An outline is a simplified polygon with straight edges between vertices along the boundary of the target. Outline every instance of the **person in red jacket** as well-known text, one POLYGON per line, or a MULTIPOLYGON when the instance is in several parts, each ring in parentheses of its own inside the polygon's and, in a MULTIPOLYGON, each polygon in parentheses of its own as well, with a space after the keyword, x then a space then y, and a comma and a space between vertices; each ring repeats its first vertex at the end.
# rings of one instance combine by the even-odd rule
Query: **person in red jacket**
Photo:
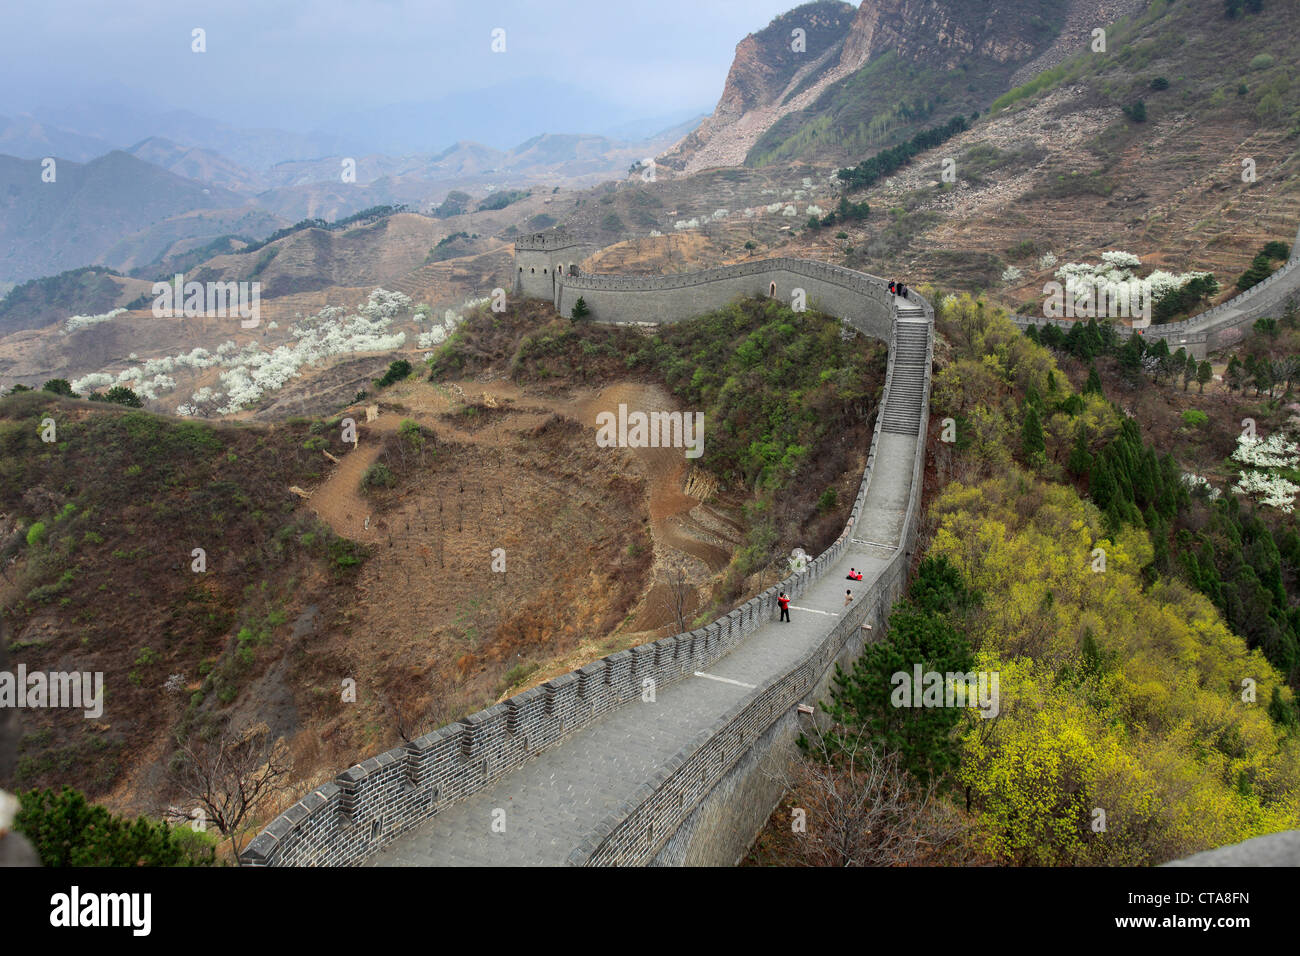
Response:
POLYGON ((780 607, 780 622, 790 622, 789 608, 790 598, 782 591, 778 599, 780 607))

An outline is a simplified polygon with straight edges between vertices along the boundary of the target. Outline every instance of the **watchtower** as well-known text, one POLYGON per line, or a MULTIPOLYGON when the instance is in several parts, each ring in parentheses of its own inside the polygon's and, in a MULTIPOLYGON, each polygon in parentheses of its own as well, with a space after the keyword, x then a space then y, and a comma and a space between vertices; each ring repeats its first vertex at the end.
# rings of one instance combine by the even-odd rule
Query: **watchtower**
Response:
POLYGON ((514 260, 516 265, 515 292, 530 296, 555 300, 555 280, 557 273, 577 275, 577 264, 582 257, 583 244, 562 229, 557 229, 522 237, 516 239, 514 260))

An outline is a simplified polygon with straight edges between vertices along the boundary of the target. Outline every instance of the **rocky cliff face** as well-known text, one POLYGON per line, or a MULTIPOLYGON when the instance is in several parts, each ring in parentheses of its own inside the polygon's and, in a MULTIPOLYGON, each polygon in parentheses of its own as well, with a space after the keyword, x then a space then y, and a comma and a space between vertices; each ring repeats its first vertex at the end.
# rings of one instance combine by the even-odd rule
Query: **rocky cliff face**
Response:
POLYGON ((745 112, 777 103, 796 78, 801 79, 833 58, 850 32, 855 16, 852 4, 821 0, 797 8, 778 18, 758 33, 748 35, 737 46, 734 60, 714 115, 715 119, 737 118, 745 112), (801 38, 796 33, 797 29, 804 31, 801 38))
POLYGON ((855 13, 849 4, 823 1, 800 6, 740 42, 721 97, 713 114, 659 160, 661 164, 689 173, 710 166, 739 165, 762 134, 785 115, 812 107, 823 93, 883 54, 895 52, 901 60, 937 70, 953 70, 975 61, 1012 68, 1040 54, 1054 38, 1068 9, 1098 2, 1092 0, 966 0, 864 0, 855 13), (806 32, 806 50, 792 49, 792 31, 798 27, 806 32))
POLYGON ((1001 0, 991 3, 974 0, 864 0, 854 20, 844 46, 841 62, 854 69, 860 68, 877 55, 892 49, 903 58, 946 69, 953 69, 970 56, 986 58, 1001 64, 1026 60, 1042 43, 1041 30, 1025 19, 1038 16, 1040 4, 1001 0))
POLYGON ((740 164, 749 145, 774 121, 795 107, 792 98, 804 88, 823 89, 829 75, 836 72, 843 47, 856 15, 852 5, 834 0, 820 0, 800 6, 772 21, 765 29, 740 40, 720 99, 713 114, 658 160, 661 165, 688 172, 709 166, 740 164), (803 37, 797 37, 795 30, 803 30, 803 37))

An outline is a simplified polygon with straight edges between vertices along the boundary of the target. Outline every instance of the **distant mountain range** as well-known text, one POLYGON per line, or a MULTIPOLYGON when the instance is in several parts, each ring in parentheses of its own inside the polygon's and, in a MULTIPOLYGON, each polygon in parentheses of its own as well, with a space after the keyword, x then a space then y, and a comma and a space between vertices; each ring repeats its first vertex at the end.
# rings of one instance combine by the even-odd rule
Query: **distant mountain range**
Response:
POLYGON ((67 110, 57 115, 76 130, 25 116, 0 118, 0 282, 12 283, 92 264, 128 271, 162 259, 177 243, 209 241, 230 233, 256 239, 305 218, 337 219, 373 206, 402 204, 426 210, 456 189, 481 198, 500 188, 583 186, 625 175, 631 163, 666 149, 688 132, 691 122, 681 123, 640 141, 585 134, 540 134, 506 151, 465 139, 436 152, 396 154, 345 149, 350 144, 337 137, 270 130, 236 130, 191 114, 140 114, 127 110, 67 110), (125 132, 138 132, 149 122, 168 133, 144 136, 117 150, 113 142, 125 132), (42 182, 42 158, 56 158, 56 182, 42 182), (345 162, 355 164, 355 179, 344 181, 345 162))

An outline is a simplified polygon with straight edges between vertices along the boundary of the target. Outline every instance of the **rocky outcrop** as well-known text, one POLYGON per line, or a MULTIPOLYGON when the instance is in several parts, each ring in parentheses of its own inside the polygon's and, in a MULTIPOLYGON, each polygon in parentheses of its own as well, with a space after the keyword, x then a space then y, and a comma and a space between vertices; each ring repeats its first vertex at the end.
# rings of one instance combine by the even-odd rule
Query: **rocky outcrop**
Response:
POLYGON ((740 164, 747 149, 772 122, 809 101, 808 93, 814 95, 843 74, 839 67, 841 53, 855 16, 853 5, 835 0, 818 0, 798 7, 772 21, 766 28, 739 41, 721 96, 713 114, 658 160, 658 164, 689 173, 707 166, 740 164))
MULTIPOLYGON (((713 166, 739 165, 764 132, 785 115, 812 107, 830 86, 853 75, 871 61, 888 52, 934 69, 953 70, 976 58, 1007 67, 1034 59, 1053 41, 1063 14, 1056 0, 1001 0, 995 5, 959 0, 864 0, 855 14, 847 3, 819 2, 798 7, 740 42, 721 97, 712 116, 659 159, 659 164, 688 173, 713 166), (799 26, 806 31, 806 51, 792 50, 792 31, 799 26)), ((1069 0, 1069 7, 1125 2, 1129 0, 1069 0)))
POLYGON ((967 0, 863 0, 844 45, 841 62, 855 71, 883 52, 894 50, 903 58, 953 70, 968 56, 984 57, 998 63, 1011 63, 1029 58, 1041 44, 1027 18, 1037 15, 1038 3, 1001 2, 995 5, 972 3, 967 0))

